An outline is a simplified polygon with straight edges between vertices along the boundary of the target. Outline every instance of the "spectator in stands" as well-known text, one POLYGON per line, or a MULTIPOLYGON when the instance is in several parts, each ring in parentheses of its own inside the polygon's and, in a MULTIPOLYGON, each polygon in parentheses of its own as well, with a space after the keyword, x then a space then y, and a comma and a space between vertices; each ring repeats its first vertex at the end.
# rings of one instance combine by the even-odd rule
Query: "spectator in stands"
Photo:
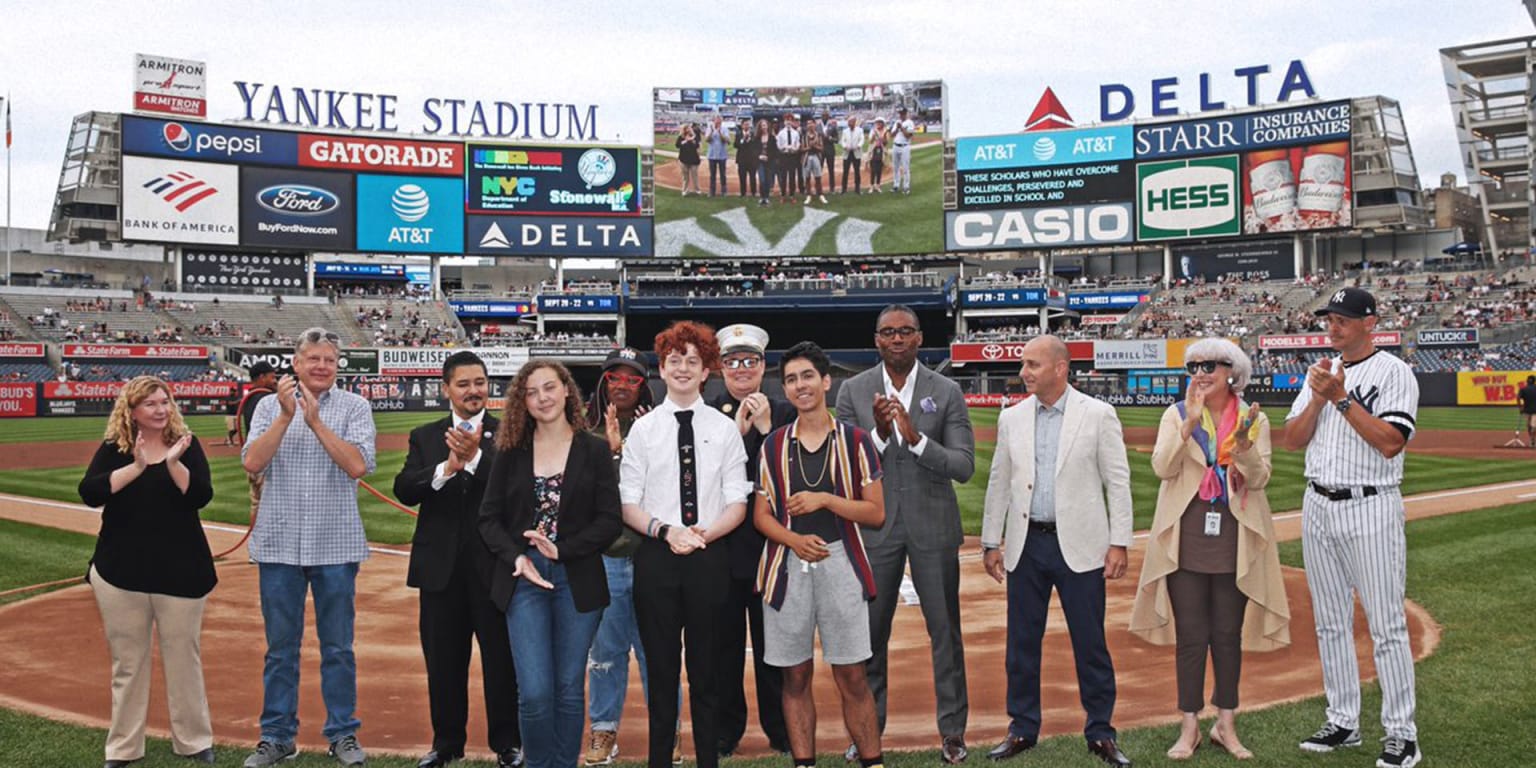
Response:
POLYGON ((330 743, 330 753, 345 765, 362 765, 366 756, 356 737, 356 663, 352 648, 356 573, 368 550, 357 505, 357 480, 375 469, 376 433, 370 406, 364 398, 336 387, 340 337, 320 327, 305 331, 293 357, 296 376, 281 377, 274 397, 265 398, 256 408, 249 438, 243 450, 243 465, 248 472, 265 474, 265 486, 250 543, 250 555, 257 563, 267 644, 260 739, 244 768, 272 766, 296 754, 299 657, 304 623, 306 592, 313 591, 321 658, 322 695, 328 715, 322 733, 330 743))
MULTIPOLYGON (((757 569, 764 549, 764 536, 749 520, 725 536, 730 559, 729 598, 719 626, 719 678, 721 686, 719 750, 722 757, 734 753, 749 721, 744 689, 743 663, 749 624, 753 649, 764 648, 763 602, 756 592, 757 569)), ((760 447, 770 432, 795 420, 796 408, 783 398, 772 398, 762 391, 768 333, 762 328, 747 324, 734 324, 718 330, 726 391, 712 399, 709 404, 733 419, 746 449, 748 481, 754 481, 760 447)), ((780 668, 768 665, 761 653, 752 654, 759 722, 774 752, 787 752, 789 744, 782 704, 782 680, 780 668)), ((747 509, 754 509, 754 494, 748 494, 747 509)))
POLYGON ((1226 339, 1206 338, 1191 345, 1185 353, 1190 379, 1186 400, 1165 409, 1150 462, 1162 481, 1129 629, 1155 645, 1176 645, 1177 706, 1182 715, 1180 735, 1166 755, 1175 761, 1189 758, 1202 741, 1198 718, 1205 705, 1205 661, 1209 655, 1216 680, 1211 700, 1218 714, 1209 736, 1212 743, 1242 760, 1253 756, 1238 739, 1235 724, 1242 650, 1265 651, 1289 646, 1289 611, 1277 551, 1266 488, 1272 472, 1269 422, 1257 404, 1246 404, 1240 398, 1251 378, 1252 366, 1245 352, 1226 339))
POLYGON ((491 577, 491 600, 503 608, 516 671, 520 728, 529 768, 562 768, 575 765, 580 755, 584 710, 582 681, 592 641, 609 598, 601 553, 617 538, 622 527, 617 477, 605 439, 586 432, 580 390, 563 364, 542 357, 523 366, 508 387, 506 411, 496 437, 497 456, 490 472, 479 516, 479 532, 498 562, 491 577))
POLYGON ((112 716, 105 749, 107 768, 121 768, 144 757, 146 719, 150 693, 151 647, 157 635, 161 650, 174 752, 200 763, 214 764, 213 735, 200 658, 200 638, 205 598, 218 581, 198 512, 212 499, 211 475, 202 446, 188 430, 166 383, 147 375, 130 381, 120 392, 109 417, 105 436, 79 485, 80 499, 89 506, 102 508, 102 525, 87 573, 103 622, 112 658, 112 716))

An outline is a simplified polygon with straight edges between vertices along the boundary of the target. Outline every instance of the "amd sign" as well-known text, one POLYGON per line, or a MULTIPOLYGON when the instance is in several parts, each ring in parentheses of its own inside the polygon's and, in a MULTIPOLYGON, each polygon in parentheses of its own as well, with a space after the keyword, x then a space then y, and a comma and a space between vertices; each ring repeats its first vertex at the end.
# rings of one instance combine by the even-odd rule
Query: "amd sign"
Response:
POLYGON ((1132 241, 1132 206, 1127 203, 1105 203, 1101 204, 1014 210, 995 210, 950 212, 946 214, 946 241, 948 250, 1004 250, 1091 244, 1127 243, 1132 241))

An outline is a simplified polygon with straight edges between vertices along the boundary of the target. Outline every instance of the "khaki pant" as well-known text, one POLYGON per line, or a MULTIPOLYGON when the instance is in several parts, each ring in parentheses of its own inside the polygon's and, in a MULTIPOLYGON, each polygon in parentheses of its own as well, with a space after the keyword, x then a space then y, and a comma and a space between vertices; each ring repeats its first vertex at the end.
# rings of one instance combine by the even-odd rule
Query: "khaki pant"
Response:
POLYGON ((89 577, 103 621, 112 659, 112 716, 105 749, 106 760, 135 760, 144 757, 146 721, 150 690, 152 631, 159 641, 165 677, 174 751, 180 755, 191 755, 213 746, 210 712, 206 694, 200 656, 200 637, 205 598, 189 598, 122 590, 108 583, 92 566, 89 577))

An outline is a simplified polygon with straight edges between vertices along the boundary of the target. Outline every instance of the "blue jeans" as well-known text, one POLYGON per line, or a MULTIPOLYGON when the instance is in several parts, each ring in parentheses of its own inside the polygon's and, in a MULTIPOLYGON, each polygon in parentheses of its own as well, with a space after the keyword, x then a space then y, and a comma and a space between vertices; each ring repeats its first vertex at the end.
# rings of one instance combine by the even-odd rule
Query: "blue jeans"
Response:
POLYGON ((355 579, 360 565, 356 563, 316 566, 259 563, 259 585, 267 646, 263 674, 263 708, 260 720, 261 739, 287 744, 296 741, 299 725, 297 716, 300 652, 304 626, 306 591, 312 591, 316 613, 315 623, 321 650, 321 691, 327 714, 322 733, 331 742, 355 733, 361 724, 355 715, 357 698, 356 666, 353 648, 355 579))
POLYGON ((644 653, 635 621, 632 592, 633 566, 630 557, 616 558, 603 556, 611 602, 603 611, 590 652, 588 669, 590 702, 589 710, 592 730, 617 732, 627 692, 630 651, 632 647, 639 663, 643 689, 648 687, 644 653))
POLYGON ((577 612, 563 565, 550 561, 533 549, 527 555, 541 575, 554 586, 547 590, 527 582, 519 583, 507 610, 508 633, 517 676, 520 729, 528 768, 568 768, 580 761, 584 707, 583 674, 588 653, 601 616, 601 611, 577 612))

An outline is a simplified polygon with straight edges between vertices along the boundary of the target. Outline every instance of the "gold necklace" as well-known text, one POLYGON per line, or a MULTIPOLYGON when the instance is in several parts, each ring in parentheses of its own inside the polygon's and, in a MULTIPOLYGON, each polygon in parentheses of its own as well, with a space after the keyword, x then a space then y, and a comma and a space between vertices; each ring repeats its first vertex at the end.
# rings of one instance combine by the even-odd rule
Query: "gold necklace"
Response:
POLYGON ((805 468, 806 456, 802 441, 796 439, 797 462, 800 475, 808 490, 817 488, 825 478, 829 466, 832 462, 832 448, 836 438, 835 426, 828 434, 827 438, 822 447, 827 449, 826 458, 814 483, 807 477, 805 468))

